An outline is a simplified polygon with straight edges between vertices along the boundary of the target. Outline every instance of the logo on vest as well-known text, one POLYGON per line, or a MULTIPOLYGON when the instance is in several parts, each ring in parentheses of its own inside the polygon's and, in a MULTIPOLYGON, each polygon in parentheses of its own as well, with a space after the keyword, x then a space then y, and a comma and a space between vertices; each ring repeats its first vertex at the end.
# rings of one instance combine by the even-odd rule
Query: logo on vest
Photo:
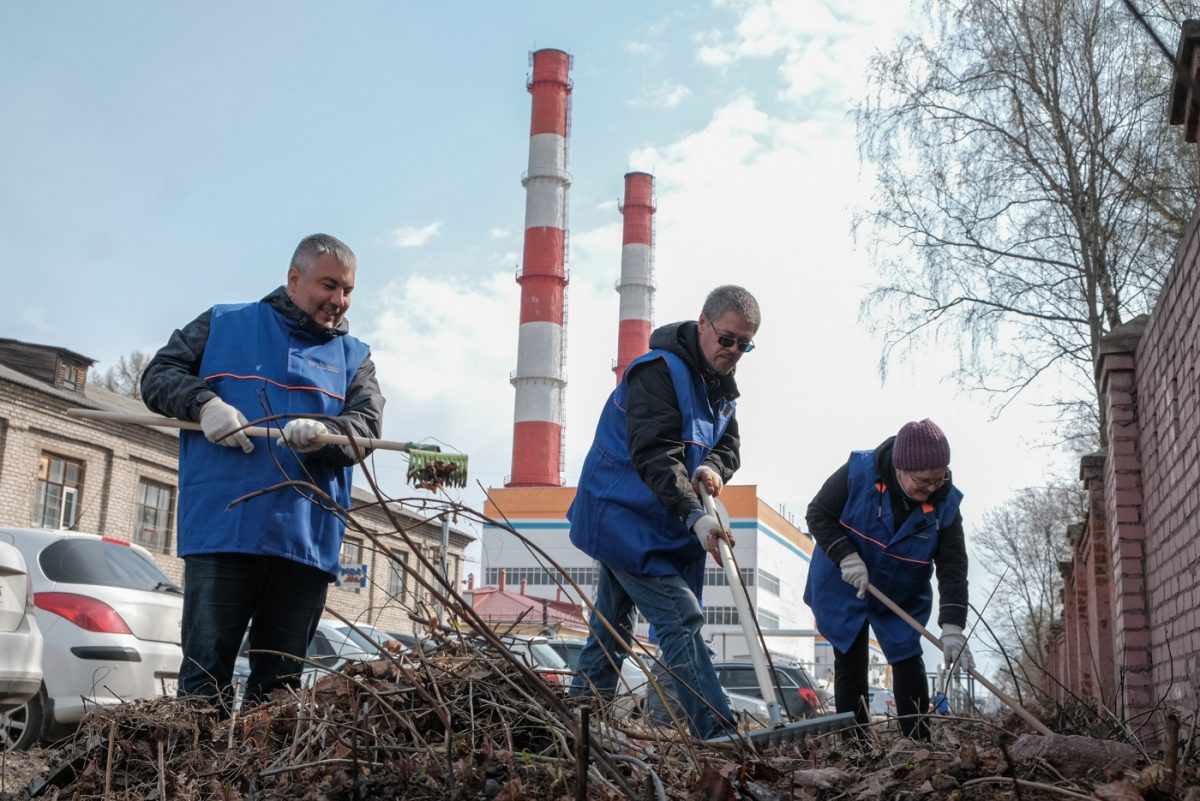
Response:
POLYGON ((341 368, 321 362, 309 357, 306 360, 308 365, 324 371, 336 373, 341 372, 341 368))

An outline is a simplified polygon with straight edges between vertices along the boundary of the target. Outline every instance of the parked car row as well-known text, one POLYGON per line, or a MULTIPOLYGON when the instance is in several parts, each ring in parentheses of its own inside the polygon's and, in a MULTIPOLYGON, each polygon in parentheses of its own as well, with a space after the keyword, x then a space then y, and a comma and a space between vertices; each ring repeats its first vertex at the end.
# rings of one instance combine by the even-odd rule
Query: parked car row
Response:
MULTIPOLYGON (((734 712, 751 715, 761 721, 767 721, 769 714, 751 662, 717 661, 714 665, 721 685, 725 691, 734 712)), ((659 722, 668 722, 670 718, 657 692, 651 692, 649 678, 634 659, 627 658, 622 662, 620 682, 614 702, 614 709, 619 717, 640 710, 659 722)), ((775 664, 775 671, 778 681, 778 699, 792 717, 798 719, 824 713, 824 706, 815 684, 805 669, 798 665, 775 664)), ((578 639, 549 639, 548 644, 562 655, 570 668, 575 671, 585 641, 578 639)), ((671 697, 674 692, 672 679, 658 663, 647 655, 641 660, 649 666, 655 679, 671 697)), ((672 700, 672 707, 678 715, 678 707, 672 700)))
MULTIPOLYGON (((85 533, 45 529, 0 528, 0 731, 5 749, 19 749, 68 732, 90 708, 177 693, 183 591, 164 574, 146 548, 124 541, 85 533)), ((302 682, 310 686, 322 671, 339 669, 353 661, 379 658, 381 650, 437 650, 435 640, 322 619, 306 654, 315 665, 304 668, 302 682)), ((499 637, 504 647, 550 683, 569 684, 585 641, 505 634, 499 637)), ((668 719, 655 692, 648 694, 649 678, 634 659, 624 659, 614 708, 619 716, 643 711, 661 720, 668 719)), ((736 710, 765 720, 767 711, 749 662, 716 662, 718 676, 736 710)), ((802 667, 775 665, 781 691, 780 700, 794 717, 807 717, 822 709, 814 685, 802 667)), ((249 678, 248 643, 244 642, 235 667, 235 685, 249 678)), ((494 647, 481 637, 463 637, 463 643, 486 650, 494 647)), ((669 688, 671 680, 656 669, 656 680, 669 688)))
POLYGON ((126 700, 175 693, 181 656, 180 643, 182 591, 161 571, 148 551, 130 543, 93 534, 45 529, 0 528, 0 543, 19 550, 27 570, 34 617, 43 641, 36 685, 30 695, 0 716, 0 731, 6 748, 26 748, 79 722, 90 707, 118 704, 126 700))
MULTIPOLYGON (((752 663, 748 661, 713 661, 717 676, 735 714, 748 715, 761 725, 770 721, 770 715, 752 663)), ((802 666, 775 663, 774 670, 777 683, 776 700, 783 708, 781 717, 785 722, 789 717, 796 719, 811 717, 826 713, 811 678, 802 666)), ((671 719, 656 692, 646 695, 646 713, 656 721, 667 722, 671 719)), ((666 689, 670 688, 671 711, 678 717, 681 712, 673 697, 673 681, 661 665, 654 667, 655 679, 666 689)))

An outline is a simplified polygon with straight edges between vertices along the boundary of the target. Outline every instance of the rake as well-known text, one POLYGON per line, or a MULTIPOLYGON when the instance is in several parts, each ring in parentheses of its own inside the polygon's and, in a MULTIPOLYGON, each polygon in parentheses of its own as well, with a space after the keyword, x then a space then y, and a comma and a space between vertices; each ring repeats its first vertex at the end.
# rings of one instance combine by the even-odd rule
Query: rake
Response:
MULTIPOLYGON (((407 478, 410 483, 422 489, 436 490, 444 486, 466 487, 468 458, 466 454, 443 453, 437 445, 400 442, 364 437, 349 437, 339 434, 325 433, 317 436, 316 441, 321 444, 348 446, 353 443, 365 450, 381 449, 407 453, 409 460, 407 478)), ((138 415, 89 409, 76 408, 67 410, 69 416, 120 423, 198 431, 202 430, 199 423, 152 415, 138 415)), ((274 427, 247 426, 243 430, 247 435, 282 439, 282 429, 274 427)))

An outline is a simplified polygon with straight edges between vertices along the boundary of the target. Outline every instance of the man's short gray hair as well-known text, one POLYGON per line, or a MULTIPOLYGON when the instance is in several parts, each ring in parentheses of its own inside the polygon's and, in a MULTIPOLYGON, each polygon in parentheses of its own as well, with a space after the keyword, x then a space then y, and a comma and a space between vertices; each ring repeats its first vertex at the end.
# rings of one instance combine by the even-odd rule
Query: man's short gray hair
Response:
POLYGON ((761 322, 761 317, 758 302, 748 291, 741 287, 734 285, 723 285, 712 290, 707 296, 702 311, 703 315, 710 321, 714 321, 727 312, 734 312, 747 323, 757 330, 761 322))
POLYGON ((299 243, 293 255, 290 265, 302 274, 307 273, 312 267, 320 256, 328 254, 333 256, 341 266, 354 270, 356 269, 356 257, 352 250, 344 243, 335 237, 325 234, 314 234, 305 238, 299 243))

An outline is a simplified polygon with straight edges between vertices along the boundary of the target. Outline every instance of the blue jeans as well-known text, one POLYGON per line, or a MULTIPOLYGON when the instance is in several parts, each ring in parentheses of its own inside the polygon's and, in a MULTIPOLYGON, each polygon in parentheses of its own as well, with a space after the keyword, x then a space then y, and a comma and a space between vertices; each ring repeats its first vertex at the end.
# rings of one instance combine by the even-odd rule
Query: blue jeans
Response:
POLYGON ((733 716, 712 664, 708 649, 700 635, 704 617, 695 595, 680 576, 638 576, 601 563, 588 640, 579 657, 576 677, 570 692, 575 697, 593 692, 608 701, 613 697, 619 678, 619 670, 626 653, 596 615, 602 615, 626 642, 630 641, 637 608, 654 627, 660 643, 662 661, 675 677, 680 703, 686 714, 693 736, 704 739, 731 732, 733 716))
POLYGON ((227 713, 233 706, 232 676, 238 652, 249 624, 250 674, 244 694, 245 703, 254 703, 279 686, 299 687, 302 662, 271 653, 254 653, 256 649, 304 657, 321 616, 330 579, 326 572, 280 557, 227 553, 186 556, 184 578, 184 601, 181 632, 183 656, 179 680, 179 697, 200 696, 227 713))

